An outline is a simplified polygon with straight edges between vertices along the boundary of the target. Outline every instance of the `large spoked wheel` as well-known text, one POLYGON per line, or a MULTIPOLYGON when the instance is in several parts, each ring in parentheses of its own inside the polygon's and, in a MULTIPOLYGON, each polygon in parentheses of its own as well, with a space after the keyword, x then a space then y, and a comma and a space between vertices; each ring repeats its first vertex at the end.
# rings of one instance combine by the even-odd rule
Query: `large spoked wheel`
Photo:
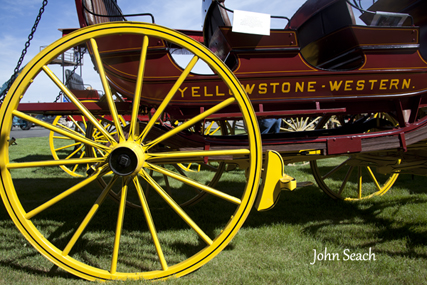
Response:
POLYGON ((155 25, 127 22, 102 24, 81 29, 57 41, 45 49, 26 66, 11 88, 2 105, 0 114, 1 138, 0 142, 1 196, 8 212, 19 230, 36 249, 57 266, 80 277, 90 280, 143 279, 160 279, 185 275, 199 268, 220 252, 232 239, 244 222, 252 207, 257 192, 261 168, 261 143, 256 118, 250 102, 238 81, 219 59, 199 43, 175 31, 155 25), (136 80, 138 87, 143 85, 149 40, 156 42, 161 39, 186 49, 195 55, 173 85, 144 129, 138 131, 138 112, 140 103, 141 89, 136 87, 131 116, 129 135, 124 134, 102 61, 102 55, 96 47, 100 37, 133 34, 142 39, 139 70, 136 80), (71 47, 86 43, 90 44, 108 104, 109 111, 118 133, 117 137, 113 137, 79 99, 63 85, 47 64, 71 47), (150 132, 195 64, 199 60, 206 62, 231 92, 229 97, 179 126, 155 137, 150 132), (40 76, 46 77, 66 95, 85 118, 109 141, 107 145, 87 138, 83 135, 42 121, 18 111, 19 102, 32 82, 37 82, 40 76), (248 144, 239 148, 225 148, 220 150, 194 151, 165 150, 165 141, 172 139, 182 131, 231 105, 239 107, 248 132, 248 144), (13 149, 9 150, 9 141, 13 115, 27 120, 70 139, 87 145, 106 154, 98 157, 67 158, 54 160, 43 154, 15 160, 11 160, 13 149), (223 156, 249 160, 248 168, 241 170, 242 183, 218 183, 215 188, 204 184, 216 174, 207 172, 190 178, 181 174, 172 166, 181 161, 196 163, 215 156, 223 156), (77 164, 90 165, 93 170, 87 177, 60 179, 48 176, 52 166, 77 164), (169 186, 184 196, 187 192, 204 191, 211 197, 184 211, 179 205, 179 196, 170 196, 162 179, 166 175, 170 181, 169 186), (130 196, 137 197, 141 209, 126 209, 125 205, 130 196), (111 189, 117 189, 121 196, 119 205, 106 198, 111 189), (156 195, 145 196, 144 190, 147 184, 156 195), (108 184, 101 190, 97 181, 101 177, 108 184), (27 168, 34 168, 29 178, 27 168))

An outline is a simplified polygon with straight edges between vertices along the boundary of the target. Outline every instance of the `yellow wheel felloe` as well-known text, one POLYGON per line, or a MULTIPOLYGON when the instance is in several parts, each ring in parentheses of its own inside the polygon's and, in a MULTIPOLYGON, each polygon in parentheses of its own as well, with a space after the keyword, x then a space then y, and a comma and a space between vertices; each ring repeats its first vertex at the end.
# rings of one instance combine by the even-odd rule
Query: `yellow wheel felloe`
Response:
MULTIPOLYGON (((323 191, 334 199, 351 200, 358 200, 367 199, 385 194, 393 185, 397 179, 399 174, 395 173, 385 174, 374 171, 381 166, 381 156, 367 154, 367 155, 356 154, 354 155, 337 157, 317 160, 310 162, 311 169, 314 177, 318 185, 323 191)), ((400 160, 395 159, 394 164, 400 164, 400 160)))
POLYGON ((77 276, 90 280, 161 279, 185 275, 199 268, 219 253, 230 242, 244 222, 254 203, 258 188, 262 164, 261 142, 256 118, 252 106, 241 85, 229 69, 204 46, 178 32, 157 25, 129 22, 96 25, 81 29, 60 39, 46 48, 30 62, 25 67, 10 89, 1 107, 0 118, 0 193, 6 208, 16 226, 34 248, 57 266, 77 276), (151 130, 199 59, 208 64, 230 91, 230 97, 177 127, 157 137, 149 136, 151 130), (97 49, 98 37, 132 34, 142 38, 139 64, 128 136, 122 127, 102 60, 102 55, 97 49), (106 98, 109 113, 118 135, 112 135, 105 126, 58 78, 47 65, 69 48, 86 43, 91 46, 106 98), (194 54, 194 58, 182 72, 144 129, 139 131, 138 116, 149 39, 163 40, 185 49, 194 54), (232 104, 239 106, 248 134, 248 144, 238 149, 199 151, 157 151, 159 145, 232 104), (37 81, 40 74, 44 75, 67 96, 85 119, 103 139, 97 140, 73 129, 47 123, 18 111, 18 105, 33 81, 37 81), (44 155, 24 158, 31 161, 9 161, 9 140, 13 116, 28 120, 68 140, 68 145, 83 145, 103 154, 98 156, 68 156, 51 159, 44 155), (219 179, 217 172, 200 171, 201 175, 189 176, 182 175, 173 166, 182 161, 198 163, 204 158, 226 155, 240 159, 244 156, 248 161, 248 168, 240 171, 247 174, 247 181, 231 189, 222 183, 215 186, 206 184, 219 179), (73 167, 77 164, 92 167, 87 176, 63 179, 45 176, 51 172, 49 167, 63 165, 73 167), (207 193, 210 197, 185 211, 180 205, 179 196, 169 195, 165 182, 180 195, 197 192, 207 193), (124 207, 132 194, 141 207, 137 210, 124 207), (111 203, 106 197, 113 189, 119 196, 119 203, 111 203), (27 173, 21 169, 29 167, 36 168, 31 177, 21 177, 27 173), (33 185, 31 191, 21 182, 32 183, 32 179, 44 181, 33 185), (146 195, 145 190, 148 184, 154 195, 146 195), (104 187, 99 187, 98 180, 106 180, 104 187), (46 227, 45 221, 50 219, 53 223, 46 227), (163 210, 156 210, 158 204, 163 205, 163 210), (168 177, 168 182, 163 181, 162 177, 168 177), (212 217, 211 225, 206 222, 212 217))

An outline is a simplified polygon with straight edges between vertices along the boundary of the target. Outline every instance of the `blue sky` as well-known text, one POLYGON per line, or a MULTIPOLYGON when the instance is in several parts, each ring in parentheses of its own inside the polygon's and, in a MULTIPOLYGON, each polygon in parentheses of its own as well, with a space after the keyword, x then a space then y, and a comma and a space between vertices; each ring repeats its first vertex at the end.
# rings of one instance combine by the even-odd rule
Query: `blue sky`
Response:
MULTIPOLYGON (((0 28, 0 85, 9 79, 16 65, 43 1, 39 0, 0 0, 0 28)), ((117 0, 124 14, 151 12, 155 17, 157 24, 176 29, 184 29, 201 30, 201 0, 172 1, 168 0, 146 0, 142 1, 132 0, 117 0)), ((61 37, 60 28, 78 28, 78 22, 74 0, 50 0, 46 8, 33 40, 24 61, 24 65, 29 61, 40 51, 40 47, 48 45, 61 37)), ((302 0, 271 0, 267 1, 257 0, 226 0, 226 6, 232 9, 250 11, 290 17, 306 1, 302 0)), ((22 102, 52 102, 58 93, 53 92, 40 86, 35 86, 25 96, 22 102)), ((84 82, 89 82, 95 75, 90 60, 86 59, 83 71, 84 82)), ((373 0, 364 0, 366 8, 373 0)), ((143 21, 147 19, 146 18, 133 19, 143 21)))

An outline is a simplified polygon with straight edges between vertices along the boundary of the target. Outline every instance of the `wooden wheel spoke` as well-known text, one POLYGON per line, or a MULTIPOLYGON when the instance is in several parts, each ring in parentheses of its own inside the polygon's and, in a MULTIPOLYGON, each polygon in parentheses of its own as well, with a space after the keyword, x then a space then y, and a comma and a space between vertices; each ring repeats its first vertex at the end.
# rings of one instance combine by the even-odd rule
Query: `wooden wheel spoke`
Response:
MULTIPOLYGON (((84 116, 81 116, 83 125, 84 125, 85 129, 87 129, 88 125, 87 126, 87 122, 84 116)), ((85 132, 84 129, 83 132, 85 132)))
POLYGON ((93 148, 92 149, 92 153, 94 157, 98 157, 98 155, 97 151, 93 148))
POLYGON ((84 230, 92 219, 103 202, 114 184, 119 177, 119 176, 115 175, 104 189, 84 219, 80 224, 78 228, 62 252, 63 257, 64 256, 68 255, 71 250, 77 241, 80 237, 84 230))
POLYGON ((307 125, 306 126, 305 128, 307 129, 312 126, 319 121, 321 117, 317 117, 316 119, 311 122, 307 125))
MULTIPOLYGON (((108 104, 110 112, 111 117, 112 116, 114 124, 118 133, 119 138, 119 142, 124 141, 125 139, 124 133, 120 122, 118 113, 109 84, 107 78, 98 48, 98 46, 95 39, 91 38, 90 43, 92 47, 95 60, 98 71, 103 87, 108 104)), ((108 132, 103 128, 99 130, 108 138, 112 138, 108 132)), ((99 124, 97 120, 95 121, 99 124)))
POLYGON ((147 125, 142 132, 138 140, 142 142, 152 127, 157 121, 168 105, 180 87, 196 64, 199 59, 197 56, 194 56, 189 63, 171 89, 155 112, 150 120, 147 125))
POLYGON ((37 119, 33 117, 21 112, 17 110, 13 110, 13 115, 20 118, 31 122, 57 133, 69 138, 94 147, 102 149, 108 150, 111 148, 110 147, 97 143, 79 134, 78 135, 53 125, 37 119))
POLYGON ((80 132, 78 132, 64 125, 60 124, 58 125, 56 125, 65 130, 66 130, 71 133, 78 135, 84 135, 85 133, 84 131, 80 132))
MULTIPOLYGON (((297 122, 295 122, 294 118, 291 118, 291 119, 293 126, 296 126, 297 126, 297 122)), ((297 120, 298 120, 298 119, 297 118, 297 120)), ((294 127, 294 128, 295 128, 296 127, 294 127)))
POLYGON ((166 108, 180 87, 196 64, 199 59, 197 56, 194 56, 182 73, 162 102, 155 112, 150 120, 147 125, 142 132, 138 140, 138 141, 142 142, 145 138, 148 133, 159 118, 166 108))
POLYGON ((287 131, 291 132, 296 131, 295 123, 293 122, 295 124, 290 124, 290 123, 286 121, 288 120, 283 119, 282 121, 287 125, 289 125, 287 126, 291 129, 288 129, 286 128, 282 130, 287 131))
POLYGON ((354 168, 354 166, 351 166, 348 170, 344 179, 342 183, 338 192, 338 195, 341 195, 349 179, 354 168))
POLYGON ((55 160, 35 161, 29 162, 25 162, 9 163, 6 165, 7 169, 20 169, 24 168, 41 167, 47 167, 64 165, 85 164, 93 164, 102 162, 106 161, 105 160, 104 156, 99 158, 79 158, 73 159, 55 160))
POLYGON ((70 137, 60 136, 53 136, 53 139, 70 140, 73 140, 69 138, 70 137))
POLYGON ((379 184, 379 183, 374 174, 369 166, 366 167, 366 168, 370 176, 376 187, 378 191, 381 191, 382 189, 380 185, 379 184))
MULTIPOLYGON (((306 117, 304 120, 303 126, 306 127, 307 127, 307 122, 308 124, 309 117, 306 117)), ((303 119, 304 118, 301 118, 301 122, 303 119)))
POLYGON ((79 144, 81 145, 76 149, 68 156, 64 159, 69 159, 71 158, 81 150, 84 146, 83 144, 79 144))
POLYGON ((123 178, 123 181, 121 189, 121 195, 118 215, 115 236, 113 250, 111 265, 110 273, 115 275, 117 268, 118 256, 119 252, 120 240, 123 228, 123 223, 126 205, 126 201, 129 181, 128 178, 123 178))
POLYGON ((169 161, 174 161, 178 159, 191 158, 197 158, 215 156, 242 156, 250 154, 250 151, 247 149, 235 149, 233 150, 222 150, 200 151, 183 151, 169 152, 151 153, 147 155, 146 160, 148 162, 156 162, 164 160, 169 161))
POLYGON ((210 131, 213 126, 214 122, 213 121, 211 122, 210 123, 206 129, 205 128, 204 134, 209 134, 210 136, 210 131))
POLYGON ((148 164, 148 168, 156 171, 162 174, 182 182, 195 188, 206 192, 225 200, 234 204, 240 205, 241 204, 241 200, 237 198, 220 191, 217 190, 211 187, 207 186, 187 177, 166 169, 155 165, 153 164, 148 164))
POLYGON ((133 102, 131 119, 130 126, 130 130, 129 139, 135 140, 137 132, 138 124, 138 116, 140 103, 141 95, 143 84, 143 79, 144 75, 148 44, 149 44, 149 38, 146 36, 144 36, 140 58, 139 66, 137 76, 134 98, 133 102))
POLYGON ((54 205, 70 195, 81 189, 98 178, 100 175, 104 175, 106 173, 100 169, 96 172, 96 173, 70 188, 53 198, 36 208, 26 214, 25 217, 26 219, 30 219, 34 217, 36 215, 54 205))
POLYGON ((150 184, 169 205, 197 234, 204 240, 206 244, 211 245, 213 242, 200 228, 185 212, 166 192, 161 186, 157 184, 157 182, 142 169, 140 172, 141 176, 150 184))
POLYGON ((363 178, 362 171, 362 167, 359 166, 358 169, 358 198, 361 199, 362 197, 363 178))
MULTIPOLYGON (((79 158, 81 159, 82 158, 85 156, 85 151, 83 151, 80 156, 79 158)), ((76 164, 73 169, 73 171, 74 173, 77 169, 79 165, 77 164, 76 164)))
MULTIPOLYGON (((85 134, 85 131, 80 125, 72 116, 68 116, 68 117, 73 123, 80 131, 83 134, 85 134)), ((82 123, 83 121, 86 129, 87 127, 87 125, 85 120, 83 116, 81 116, 82 118, 82 123)))
POLYGON ((334 168, 326 174, 323 177, 322 175, 322 179, 326 179, 327 178, 343 167, 345 166, 345 164, 352 158, 350 158, 346 160, 334 168))
POLYGON ((227 99, 206 111, 200 114, 185 122, 179 126, 173 129, 154 140, 147 144, 148 149, 149 148, 163 141, 164 140, 172 137, 178 133, 189 128, 193 125, 201 121, 211 115, 226 107, 235 102, 235 98, 231 98, 227 99))
POLYGON ((53 150, 58 151, 63 150, 68 148, 77 146, 81 144, 82 143, 75 143, 73 144, 72 144, 61 147, 60 147, 53 150))
POLYGON ((139 176, 135 176, 133 181, 139 198, 141 203, 143 212, 146 219, 147 225, 151 234, 156 251, 163 270, 167 270, 168 266, 162 250, 154 223, 147 201, 142 188, 139 182, 138 177, 139 176))
MULTIPOLYGON (((51 79, 64 93, 89 121, 95 126, 102 129, 102 127, 93 115, 83 104, 57 77, 47 66, 43 66, 43 69, 45 72, 51 79)), ((114 138, 109 135, 108 132, 104 131, 104 135, 109 139, 111 143, 115 142, 114 138)))

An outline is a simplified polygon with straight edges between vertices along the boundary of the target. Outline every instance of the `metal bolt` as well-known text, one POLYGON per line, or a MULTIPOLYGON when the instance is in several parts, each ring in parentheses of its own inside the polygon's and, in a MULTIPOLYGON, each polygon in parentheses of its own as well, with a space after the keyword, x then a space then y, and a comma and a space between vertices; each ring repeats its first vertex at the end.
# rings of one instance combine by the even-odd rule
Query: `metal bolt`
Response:
POLYGON ((130 157, 126 154, 123 154, 118 157, 118 165, 124 168, 128 167, 129 165, 130 167, 131 161, 130 157))

